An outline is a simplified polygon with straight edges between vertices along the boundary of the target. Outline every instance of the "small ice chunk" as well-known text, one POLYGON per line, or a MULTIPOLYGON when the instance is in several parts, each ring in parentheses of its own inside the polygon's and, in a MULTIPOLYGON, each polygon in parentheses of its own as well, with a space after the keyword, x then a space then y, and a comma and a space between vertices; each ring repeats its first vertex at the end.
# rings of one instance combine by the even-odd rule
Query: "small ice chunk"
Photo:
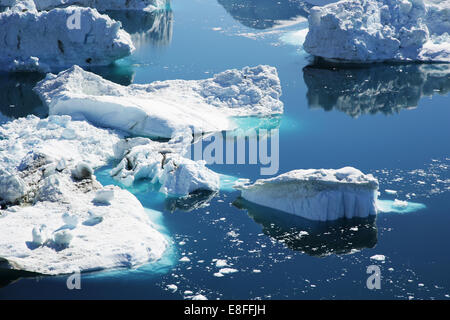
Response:
POLYGON ((67 212, 62 215, 62 219, 66 225, 70 226, 71 227, 76 227, 78 224, 79 220, 77 216, 76 215, 72 215, 68 212, 67 212))
POLYGON ((199 294, 195 295, 193 298, 192 296, 192 300, 208 300, 206 296, 199 294))
POLYGON ((392 195, 396 195, 397 193, 397 191, 395 190, 386 189, 385 192, 388 194, 392 195))
POLYGON ((37 245, 42 245, 47 241, 49 236, 47 226, 43 224, 37 227, 34 227, 32 231, 32 242, 37 245))
POLYGON ((190 262, 190 259, 186 256, 183 257, 178 260, 181 262, 190 262))
POLYGON ((178 287, 174 284, 170 284, 166 286, 168 290, 169 290, 173 293, 175 293, 178 289, 178 287))
POLYGON ((386 258, 384 255, 378 254, 376 255, 374 255, 369 258, 372 260, 378 261, 382 262, 380 261, 385 261, 385 257, 386 258))
POLYGON ((218 268, 227 267, 228 265, 227 260, 222 259, 218 259, 215 264, 217 268, 218 266, 218 268))
POLYGON ((224 274, 224 275, 227 274, 237 273, 238 271, 237 269, 231 268, 223 268, 219 270, 219 273, 224 274))

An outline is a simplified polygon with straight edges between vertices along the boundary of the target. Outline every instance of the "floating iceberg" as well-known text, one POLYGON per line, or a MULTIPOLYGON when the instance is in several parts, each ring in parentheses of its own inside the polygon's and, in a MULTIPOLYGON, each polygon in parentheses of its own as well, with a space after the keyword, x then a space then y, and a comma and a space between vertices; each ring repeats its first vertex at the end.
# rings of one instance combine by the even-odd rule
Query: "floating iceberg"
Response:
POLYGON ((117 187, 102 187, 92 174, 92 169, 101 166, 114 157, 114 147, 122 137, 108 130, 96 128, 86 122, 72 121, 69 116, 50 116, 47 120, 29 116, 8 123, 0 127, 0 162, 2 166, 0 173, 0 193, 2 209, 0 213, 0 257, 6 260, 9 268, 47 274, 60 274, 123 267, 133 267, 158 260, 166 250, 168 243, 164 236, 156 230, 139 201, 130 193, 117 187))
POLYGON ((160 81, 144 85, 136 84, 125 87, 106 80, 77 66, 73 67, 56 75, 49 75, 37 85, 35 89, 49 108, 49 114, 80 116, 97 125, 118 129, 136 135, 170 138, 179 130, 189 129, 196 133, 229 130, 237 128, 232 116, 265 116, 283 113, 283 104, 280 100, 281 88, 276 69, 268 66, 247 67, 241 70, 230 70, 217 74, 214 78, 203 80, 176 80, 160 81))
POLYGON ((75 65, 90 66, 107 65, 118 59, 128 56, 134 49, 130 35, 120 28, 120 23, 113 20, 107 16, 99 14, 97 10, 89 8, 71 7, 39 12, 32 9, 22 9, 19 5, 10 10, 0 13, 0 38, 4 40, 0 49, 0 69, 8 71, 45 71, 51 68, 60 68, 75 65), (79 16, 79 24, 72 28, 69 22, 74 14, 79 16))
POLYGON ((5 6, 10 7, 19 2, 24 2, 33 3, 38 10, 50 10, 56 8, 64 8, 73 5, 94 8, 100 11, 113 10, 144 10, 149 11, 157 9, 165 9, 169 4, 171 0, 0 0, 0 6, 5 6))
POLYGON ((194 161, 184 157, 181 154, 185 147, 189 145, 190 141, 181 141, 178 146, 170 141, 167 143, 156 142, 146 138, 132 138, 118 143, 115 148, 116 158, 123 160, 111 171, 111 175, 117 180, 128 186, 132 184, 135 180, 144 179, 149 179, 153 183, 159 186, 159 191, 163 193, 180 196, 184 196, 197 191, 217 191, 220 186, 220 179, 219 175, 206 167, 204 161, 194 161))
POLYGON ((450 62, 450 0, 439 1, 435 0, 367 0, 344 0, 321 7, 314 7, 310 10, 309 23, 309 31, 303 48, 310 54, 333 60, 341 60, 365 62, 394 60, 399 61, 433 61, 450 62))
POLYGON ((241 197, 256 204, 290 213, 308 219, 322 221, 335 220, 341 218, 352 218, 356 217, 365 218, 376 213, 376 205, 378 182, 372 175, 365 175, 360 171, 351 167, 347 167, 337 170, 323 169, 295 170, 270 179, 261 179, 250 185, 246 185, 235 187, 241 191, 241 197))
POLYGON ((394 114, 407 109, 417 107, 421 99, 426 96, 432 96, 438 94, 444 95, 450 93, 450 64, 411 64, 391 65, 387 64, 363 65, 348 67, 340 65, 331 68, 326 64, 317 64, 308 66, 303 69, 304 80, 308 88, 307 99, 310 108, 322 108, 327 111, 338 110, 356 118, 362 115, 381 113, 388 115, 394 114))

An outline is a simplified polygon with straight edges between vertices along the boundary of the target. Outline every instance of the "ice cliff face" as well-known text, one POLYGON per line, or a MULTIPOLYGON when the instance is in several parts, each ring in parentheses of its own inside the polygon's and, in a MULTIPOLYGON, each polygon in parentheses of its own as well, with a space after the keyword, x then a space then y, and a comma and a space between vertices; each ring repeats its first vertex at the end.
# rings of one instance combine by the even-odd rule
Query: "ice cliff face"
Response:
POLYGON ((338 170, 323 169, 295 170, 270 179, 261 179, 250 185, 236 187, 241 190, 242 198, 257 204, 289 213, 312 220, 325 221, 343 218, 366 217, 376 214, 376 206, 375 202, 377 198, 378 182, 372 175, 366 175, 357 169, 346 167, 338 170))
POLYGON ((280 100, 281 88, 276 69, 268 66, 247 67, 242 70, 229 70, 214 76, 214 78, 203 80, 173 80, 157 82, 145 85, 132 85, 125 87, 106 80, 99 76, 75 66, 57 75, 49 75, 36 86, 36 90, 48 106, 50 114, 81 116, 95 124, 117 129, 136 135, 152 136, 170 138, 179 130, 188 129, 197 133, 206 132, 215 132, 234 129, 237 125, 232 121, 232 116, 265 116, 283 113, 283 105, 280 100))
POLYGON ((51 68, 60 68, 70 66, 75 64, 85 66, 107 65, 118 59, 128 56, 134 49, 130 36, 120 28, 120 23, 113 20, 107 16, 99 14, 97 10, 89 8, 71 7, 39 12, 35 10, 31 6, 24 6, 29 2, 21 2, 10 10, 0 13, 0 39, 3 39, 3 43, 0 47, 0 70, 13 71, 45 71, 51 68), (74 14, 79 16, 79 23, 69 24, 74 14))
POLYGON ((11 268, 46 274, 60 274, 121 267, 131 267, 158 260, 166 250, 168 243, 164 236, 155 229, 143 207, 131 193, 113 186, 102 187, 92 174, 92 169, 104 164, 114 157, 114 145, 120 141, 120 136, 108 130, 96 128, 85 122, 73 121, 67 116, 52 116, 47 119, 41 119, 31 116, 13 121, 0 127, 0 157, 1 161, 0 176, 0 203, 2 207, 0 211, 0 257, 6 260, 11 268))
POLYGON ((344 0, 321 7, 315 7, 311 9, 309 19, 309 31, 304 44, 304 49, 310 54, 330 59, 365 62, 393 60, 400 61, 433 61, 450 62, 450 1, 412 0, 344 0))

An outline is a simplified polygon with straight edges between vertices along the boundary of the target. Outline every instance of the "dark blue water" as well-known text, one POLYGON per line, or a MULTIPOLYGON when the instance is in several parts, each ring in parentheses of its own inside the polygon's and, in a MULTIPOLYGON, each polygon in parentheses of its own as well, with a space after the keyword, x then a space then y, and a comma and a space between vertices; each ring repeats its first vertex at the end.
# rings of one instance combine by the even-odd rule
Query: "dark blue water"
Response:
MULTIPOLYGON (((301 1, 240 1, 174 0, 172 10, 149 16, 117 16, 130 33, 148 32, 138 37, 136 53, 111 67, 92 70, 120 84, 141 83, 169 79, 203 79, 226 69, 265 64, 276 66, 282 84, 285 112, 280 122, 280 173, 299 168, 338 168, 349 165, 375 175, 380 181, 381 199, 394 200, 384 189, 398 190, 397 198, 424 204, 426 209, 407 213, 381 213, 374 219, 316 223, 247 203, 235 191, 223 190, 217 194, 199 194, 189 199, 166 198, 145 181, 131 189, 146 207, 158 211, 151 214, 173 241, 172 251, 158 264, 137 269, 82 275, 82 291, 67 291, 65 277, 29 277, 10 283, 17 275, 1 275, 0 298, 130 298, 177 299, 199 293, 211 299, 248 298, 252 299, 381 298, 446 299, 450 293, 450 257, 448 247, 450 243, 450 175, 448 170, 450 163, 450 96, 450 67, 443 65, 417 65, 329 66, 306 55, 300 47, 285 43, 291 32, 306 27, 301 18, 305 9, 291 9, 301 1), (366 288, 367 267, 374 264, 381 268, 381 290, 370 290, 366 288), (226 259, 230 267, 239 271, 220 278, 213 275, 219 270, 212 259, 226 259), (281 28, 281 21, 295 20, 297 24, 281 28), (375 254, 385 255, 385 262, 370 260, 375 254), (165 288, 170 284, 178 285, 175 294, 165 288), (190 262, 178 262, 183 255, 189 257, 190 262)), ((1 96, 1 112, 9 119, 31 113, 46 116, 30 89, 35 78, 2 76, 0 81, 9 87, 13 95, 1 96), (24 88, 21 94, 16 87, 17 83, 24 88)), ((255 180, 260 177, 260 165, 211 165, 212 169, 227 175, 255 180)), ((106 184, 113 183, 108 174, 108 167, 97 171, 98 180, 106 184)))

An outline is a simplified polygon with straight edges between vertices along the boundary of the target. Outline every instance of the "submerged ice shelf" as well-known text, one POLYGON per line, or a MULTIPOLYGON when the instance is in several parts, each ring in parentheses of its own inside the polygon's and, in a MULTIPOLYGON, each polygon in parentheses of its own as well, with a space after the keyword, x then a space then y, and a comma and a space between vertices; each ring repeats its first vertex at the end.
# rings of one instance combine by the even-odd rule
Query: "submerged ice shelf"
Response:
POLYGON ((433 61, 450 62, 450 0, 444 0, 371 0, 367 1, 359 0, 344 0, 336 3, 332 3, 322 7, 314 7, 310 10, 309 23, 309 31, 303 48, 310 54, 333 60, 341 60, 363 62, 394 60, 399 61, 433 61))
POLYGON ((11 71, 46 71, 50 69, 67 67, 75 64, 86 66, 108 65, 114 61, 129 55, 134 49, 130 35, 122 29, 120 23, 111 19, 106 15, 99 14, 97 9, 76 7, 61 8, 38 12, 35 8, 24 8, 21 4, 0 14, 0 38, 5 40, 0 49, 0 70, 11 71), (68 29, 68 22, 75 11, 79 14, 79 25, 72 29, 68 29))
POLYGON ((136 135, 170 138, 179 130, 189 129, 196 133, 221 131, 234 129, 233 116, 266 116, 283 113, 283 104, 280 100, 281 88, 276 69, 268 66, 246 67, 241 70, 228 70, 205 80, 177 80, 159 81, 144 85, 136 84, 125 87, 106 80, 95 74, 85 71, 77 65, 56 75, 49 75, 36 86, 36 90, 48 106, 50 114, 65 114, 84 118, 97 125, 118 129, 136 135))
POLYGON ((366 175, 353 167, 346 167, 338 170, 323 169, 295 170, 270 179, 261 179, 250 185, 242 185, 237 187, 241 192, 242 198, 254 203, 267 207, 279 210, 312 220, 323 221, 357 217, 364 218, 376 214, 376 205, 378 182, 372 175, 366 175))

